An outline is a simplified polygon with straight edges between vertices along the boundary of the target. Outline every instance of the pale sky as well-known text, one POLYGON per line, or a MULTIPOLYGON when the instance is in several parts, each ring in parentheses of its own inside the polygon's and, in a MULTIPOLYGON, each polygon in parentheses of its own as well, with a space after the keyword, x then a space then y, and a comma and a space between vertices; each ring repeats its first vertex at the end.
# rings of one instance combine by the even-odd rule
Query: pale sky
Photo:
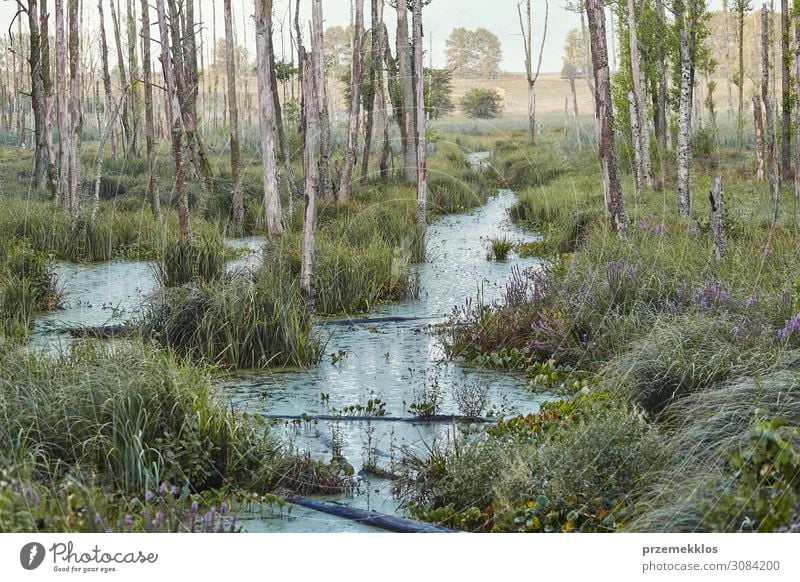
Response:
MULTIPOLYGON (((502 70, 519 72, 524 69, 521 38, 516 6, 518 0, 434 0, 424 11, 425 33, 428 37, 425 44, 427 51, 429 41, 433 43, 433 63, 437 68, 445 65, 444 53, 445 41, 451 30, 457 26, 472 29, 483 27, 497 35, 503 46, 502 70)), ((542 62, 542 72, 560 72, 564 41, 569 30, 580 26, 580 16, 563 8, 566 0, 551 0, 547 39, 542 62)), ((245 40, 251 56, 255 54, 255 35, 252 17, 252 1, 232 0, 239 45, 245 40)), ((324 26, 347 25, 350 19, 350 0, 323 0, 324 26)), ((196 11, 197 21, 201 9, 207 30, 206 37, 210 39, 213 21, 211 16, 215 5, 217 16, 217 38, 225 36, 222 21, 222 0, 199 0, 200 7, 196 11)), ((537 52, 541 39, 545 0, 533 0, 534 42, 537 52)), ((5 36, 17 5, 14 0, 0 0, 0 30, 5 36)), ((294 4, 294 0, 275 0, 275 38, 276 50, 280 56, 280 23, 284 20, 288 1, 294 4)), ((90 28, 97 17, 96 0, 84 0, 86 4, 85 14, 90 28)), ((393 41, 394 13, 387 0, 385 10, 386 21, 393 41)), ((311 10, 311 0, 300 0, 302 20, 307 24, 311 10)), ((709 0, 710 7, 717 11, 721 6, 721 0, 709 0)), ((369 0, 365 0, 365 22, 369 26, 369 0)), ((104 2, 106 20, 110 18, 106 0, 104 2)), ((53 0, 49 0, 52 14, 53 0)), ((151 10, 151 21, 155 18, 151 10)))

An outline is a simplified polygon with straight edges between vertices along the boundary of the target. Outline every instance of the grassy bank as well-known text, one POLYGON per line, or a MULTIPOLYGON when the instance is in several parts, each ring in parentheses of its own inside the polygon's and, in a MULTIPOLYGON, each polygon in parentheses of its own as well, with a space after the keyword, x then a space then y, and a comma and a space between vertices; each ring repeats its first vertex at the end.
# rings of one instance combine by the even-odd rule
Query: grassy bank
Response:
MULTIPOLYGON (((484 433, 460 437, 454 444, 409 461, 409 478, 403 490, 413 515, 478 530, 521 531, 775 531, 797 528, 800 497, 800 400, 797 367, 800 332, 800 270, 790 191, 783 192, 781 222, 772 224, 765 183, 755 181, 749 161, 724 150, 712 158, 698 160, 693 187, 695 203, 691 220, 676 220, 674 187, 633 197, 626 177, 630 225, 624 238, 611 234, 602 205, 602 183, 594 165, 583 169, 570 163, 546 183, 522 188, 511 218, 543 233, 543 241, 524 250, 544 257, 544 268, 514 271, 500 305, 471 305, 455 318, 443 336, 449 353, 472 363, 526 371, 532 390, 560 394, 561 400, 535 415, 505 420, 484 433), (712 257, 707 199, 711 170, 723 167, 729 257, 717 266, 712 257)), ((515 162, 499 166, 502 175, 516 182, 515 162)))

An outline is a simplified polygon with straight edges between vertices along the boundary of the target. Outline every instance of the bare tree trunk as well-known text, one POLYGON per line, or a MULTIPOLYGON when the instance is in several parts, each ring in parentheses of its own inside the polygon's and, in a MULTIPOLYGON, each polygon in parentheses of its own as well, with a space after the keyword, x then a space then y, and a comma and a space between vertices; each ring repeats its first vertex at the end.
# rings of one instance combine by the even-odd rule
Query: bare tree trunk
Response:
POLYGON ((410 182, 415 181, 417 168, 416 151, 413 107, 413 82, 409 55, 408 10, 407 0, 397 0, 396 4, 397 14, 397 36, 396 40, 397 48, 398 74, 400 86, 401 100, 400 116, 401 138, 404 159, 403 166, 405 178, 410 182))
POLYGON ((781 79, 782 96, 781 100, 782 106, 781 147, 781 174, 784 180, 789 181, 792 177, 791 154, 791 106, 790 75, 789 70, 791 59, 789 44, 789 9, 787 0, 781 0, 781 25, 782 29, 781 38, 781 70, 782 74, 781 79))
POLYGON ((533 70, 532 33, 531 0, 526 0, 526 18, 523 18, 522 12, 521 3, 517 5, 520 26, 524 42, 528 100, 528 109, 529 137, 532 143, 535 143, 536 137, 536 104, 535 85, 538 79, 547 32, 549 9, 549 1, 545 0, 544 30, 539 55, 537 68, 534 74, 533 70))
POLYGON ((757 165, 756 174, 758 182, 765 180, 765 166, 764 153, 765 151, 764 130, 761 103, 761 97, 756 93, 752 98, 753 106, 757 165))
POLYGON ((604 182, 604 193, 605 203, 610 215, 612 228, 616 232, 625 231, 627 218, 623 194, 620 183, 617 157, 614 139, 613 115, 610 76, 606 39, 605 20, 603 7, 598 0, 586 0, 586 6, 590 36, 595 85, 596 118, 598 127, 598 136, 599 152, 604 182))
POLYGON ((141 156, 141 147, 140 142, 142 107, 140 89, 140 73, 138 65, 136 45, 136 29, 135 6, 134 0, 126 0, 127 15, 126 19, 127 29, 128 57, 130 84, 130 104, 131 122, 132 142, 131 144, 132 154, 137 157, 141 156))
MULTIPOLYGON (((383 134, 383 145, 380 162, 380 173, 382 182, 388 182, 389 176, 389 163, 392 152, 390 142, 390 122, 386 94, 386 80, 382 66, 379 70, 380 79, 379 96, 379 108, 382 112, 383 134)), ((385 56, 383 61, 387 66, 391 60, 391 51, 388 41, 388 32, 384 24, 381 25, 381 54, 385 56)))
POLYGON ((161 58, 166 94, 165 101, 167 120, 170 129, 175 170, 175 187, 181 236, 183 243, 191 243, 193 238, 189 221, 189 213, 188 202, 184 186, 184 172, 182 158, 182 128, 174 70, 175 66, 171 53, 180 53, 180 47, 174 47, 170 51, 170 36, 165 6, 165 0, 156 0, 161 47, 161 58))
MULTIPOLYGON (((316 107, 320 134, 319 139, 319 172, 320 192, 321 198, 333 198, 333 188, 330 165, 331 155, 331 138, 330 121, 328 112, 325 79, 325 66, 322 9, 321 0, 313 0, 312 13, 312 48, 314 73, 315 77, 314 82, 316 89, 315 94, 318 100, 316 107)), ((309 97, 304 95, 304 100, 309 97)))
POLYGON ((33 111, 35 144, 34 165, 34 184, 36 188, 44 189, 47 185, 48 151, 45 139, 45 111, 44 92, 42 76, 41 49, 41 39, 39 27, 39 12, 36 0, 29 0, 27 9, 29 24, 29 60, 31 80, 31 102, 33 111))
POLYGON ((572 75, 568 78, 572 98, 573 116, 575 125, 576 139, 579 149, 582 149, 583 144, 581 123, 580 121, 578 104, 577 100, 576 83, 576 78, 572 75))
MULTIPOLYGON (((795 162, 794 185, 793 224, 797 228, 797 220, 798 208, 800 205, 800 139, 795 138, 795 162)), ((795 94, 800 96, 800 18, 795 18, 795 79, 796 87, 795 94)), ((795 128, 800 128, 800 99, 795 99, 795 128)))
MULTIPOLYGON (((110 115, 114 108, 114 101, 112 95, 111 80, 109 71, 108 52, 107 38, 104 23, 103 0, 98 0, 98 6, 101 59, 105 101, 103 101, 107 119, 110 115)), ((110 139, 111 147, 111 157, 116 159, 118 146, 118 126, 115 120, 112 124, 110 139)))
POLYGON ((647 112, 647 107, 643 87, 640 66, 634 0, 627 0, 630 56, 635 106, 639 129, 639 144, 641 176, 640 180, 642 186, 652 190, 654 186, 651 167, 649 122, 647 112))
POLYGON ((244 203, 240 171, 240 153, 239 138, 238 115, 236 95, 236 77, 234 61, 234 44, 231 5, 231 0, 223 0, 226 57, 226 71, 228 90, 228 98, 230 125, 230 148, 232 191, 232 219, 241 226, 244 216, 244 203))
POLYGON ((79 4, 78 0, 69 0, 68 6, 69 16, 69 50, 70 72, 70 115, 71 145, 69 171, 70 177, 69 200, 70 214, 73 220, 77 219, 80 209, 80 196, 81 188, 80 165, 81 133, 83 124, 81 102, 81 82, 80 41, 80 27, 79 4))
POLYGON ((56 60, 55 68, 56 74, 55 92, 57 104, 57 122, 59 133, 59 201, 62 209, 68 213, 70 206, 70 191, 69 180, 70 132, 68 126, 68 122, 65 73, 67 68, 66 59, 66 43, 64 25, 64 13, 63 0, 55 0, 55 14, 56 24, 55 28, 56 60))
POLYGON ((362 86, 362 55, 363 33, 363 0, 355 0, 355 20, 353 42, 350 94, 350 103, 348 123, 347 140, 343 170, 338 196, 338 203, 347 203, 352 192, 352 180, 355 161, 360 118, 362 86))
POLYGON ((728 4, 728 0, 723 0, 722 5, 723 15, 725 53, 724 56, 728 106, 728 123, 732 120, 733 105, 732 80, 730 62, 730 9, 728 4))
MULTIPOLYGON (((128 89, 128 81, 123 56, 120 29, 120 24, 113 0, 109 0, 109 4, 111 9, 111 15, 114 31, 118 62, 118 74, 120 79, 120 83, 123 93, 127 96, 128 89)), ((126 97, 123 103, 121 123, 122 122, 124 141, 124 148, 126 157, 132 157, 134 154, 131 115, 129 99, 126 97)))
POLYGON ((266 12, 271 6, 270 0, 255 0, 256 50, 258 85, 259 115, 262 157, 262 172, 264 191, 264 202, 268 232, 270 236, 276 236, 283 233, 283 227, 281 223, 281 204, 278 183, 276 153, 277 155, 277 142, 276 117, 270 76, 272 72, 269 60, 268 40, 267 36, 272 33, 268 26, 266 12))
POLYGON ((417 142, 417 202, 415 218, 417 227, 424 230, 427 225, 427 182, 426 129, 424 103, 424 83, 423 48, 422 0, 413 0, 414 67, 416 72, 416 120, 417 142))
POLYGON ((721 176, 718 172, 714 177, 711 190, 709 195, 710 207, 710 221, 713 239, 713 254, 716 264, 720 263, 727 257, 727 249, 724 219, 724 208, 722 182, 721 176))
POLYGON ((762 74, 761 95, 764 107, 766 148, 765 155, 766 171, 770 189, 773 208, 773 220, 777 222, 779 211, 779 186, 776 168, 775 149, 775 133, 772 97, 769 82, 769 35, 769 15, 766 3, 763 3, 761 15, 762 57, 762 74))
POLYGON ((738 105, 737 128, 737 137, 736 142, 738 147, 741 149, 743 145, 743 118, 744 96, 744 42, 743 38, 744 26, 744 6, 739 9, 737 16, 738 20, 738 105))
POLYGON ((632 139, 634 180, 636 193, 641 193, 644 189, 644 174, 642 166, 642 159, 641 142, 639 122, 639 116, 637 112, 634 91, 629 91, 627 96, 629 108, 631 132, 632 139))
POLYGON ((366 185, 369 171, 369 161, 374 123, 375 107, 378 97, 378 90, 377 86, 380 62, 382 62, 381 43, 382 19, 382 12, 383 4, 382 0, 371 0, 371 28, 370 69, 369 75, 371 92, 367 103, 364 135, 365 139, 361 165, 360 182, 362 186, 366 185))
POLYGON ((44 127, 45 141, 48 153, 48 190, 53 198, 57 198, 58 182, 58 176, 56 166, 57 155, 53 137, 53 127, 52 123, 53 113, 53 86, 51 72, 49 34, 47 4, 46 0, 40 0, 40 33, 42 84, 45 107, 45 123, 44 127))
POLYGON ((301 266, 300 285, 301 291, 310 311, 314 312, 316 295, 316 200, 317 178, 317 153, 319 136, 317 107, 319 100, 316 94, 321 88, 315 86, 316 73, 315 75, 316 63, 311 63, 308 56, 304 56, 305 60, 302 79, 302 91, 305 96, 305 111, 304 116, 307 125, 304 149, 305 182, 304 195, 304 210, 301 252, 301 266))
POLYGON ((692 159, 692 139, 691 130, 693 79, 693 70, 690 41, 691 31, 695 25, 693 21, 688 24, 684 12, 684 6, 682 1, 675 3, 676 18, 679 34, 680 78, 679 123, 677 145, 677 198, 678 216, 682 218, 689 218, 691 209, 690 170, 692 159))
MULTIPOLYGON (((144 94, 145 134, 148 175, 147 193, 150 200, 152 213, 157 223, 162 223, 162 217, 159 194, 156 183, 155 174, 155 158, 156 160, 152 77, 151 56, 151 44, 149 10, 148 0, 141 0, 141 33, 143 68, 144 94)), ((113 116, 116 117, 116 111, 113 116)))

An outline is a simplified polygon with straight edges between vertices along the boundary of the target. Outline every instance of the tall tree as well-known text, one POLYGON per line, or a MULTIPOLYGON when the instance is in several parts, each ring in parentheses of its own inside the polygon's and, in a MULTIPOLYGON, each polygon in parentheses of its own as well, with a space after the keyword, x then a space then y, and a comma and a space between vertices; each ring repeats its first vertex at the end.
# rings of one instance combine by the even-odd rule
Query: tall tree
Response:
POLYGON ((615 232, 622 232, 626 229, 627 217, 623 194, 620 182, 617 156, 614 140, 614 122, 612 106, 610 73, 609 69, 604 10, 600 0, 586 0, 586 7, 589 29, 594 76, 596 121, 598 126, 598 136, 599 152, 603 176, 605 204, 610 215, 612 228, 615 232))
POLYGON ((536 108, 535 85, 538 79, 542 60, 544 45, 546 39, 549 13, 549 1, 545 0, 545 8, 543 33, 536 71, 533 71, 532 23, 531 10, 531 0, 525 0, 526 8, 526 18, 523 18, 522 7, 522 1, 517 6, 520 26, 522 34, 525 52, 525 58, 526 74, 528 94, 528 108, 529 136, 532 143, 535 143, 536 137, 536 108))
POLYGON ((162 220, 159 192, 157 188, 155 176, 155 161, 156 157, 155 146, 155 140, 152 75, 151 56, 151 38, 148 0, 141 0, 141 35, 143 70, 144 98, 145 132, 146 151, 148 172, 148 182, 147 191, 151 206, 151 210, 155 219, 159 224, 162 220))
MULTIPOLYGON (((679 40, 680 82, 679 111, 679 121, 677 141, 677 204, 679 217, 688 218, 691 210, 690 171, 692 160, 692 144, 691 125, 694 78, 693 50, 692 41, 696 19, 696 10, 690 9, 686 15, 686 7, 683 0, 675 0, 674 9, 679 40)), ((695 0, 688 0, 694 5, 695 0)))
MULTIPOLYGON (((281 221, 281 204, 278 184, 276 115, 273 99, 271 76, 274 72, 270 66, 268 40, 271 30, 268 26, 266 11, 272 8, 270 0, 255 0, 256 50, 256 62, 258 82, 259 117, 265 214, 269 236, 276 236, 284 233, 281 221)), ((306 139, 310 138, 306 133, 306 139)))
MULTIPOLYGON (((796 131, 800 130, 800 11, 796 10, 800 7, 795 3, 795 97, 795 125, 796 131)), ((796 229, 798 222, 798 207, 800 207, 800 135, 795 140, 795 161, 794 184, 793 222, 796 229)))
MULTIPOLYGON (((104 89, 104 106, 107 118, 114 110, 114 102, 112 94, 112 88, 109 67, 107 38, 105 29, 103 5, 103 0, 98 0, 99 29, 100 35, 101 70, 104 89)), ((118 125, 116 120, 112 121, 110 138, 112 158, 116 158, 118 146, 118 125)))
POLYGON ((319 144, 318 117, 317 107, 319 100, 315 94, 320 90, 315 86, 317 77, 315 73, 316 64, 311 61, 310 57, 304 54, 304 62, 302 68, 302 90, 304 97, 305 111, 303 115, 307 125, 304 147, 305 184, 304 191, 304 209, 301 248, 301 262, 300 285, 301 291, 310 311, 314 310, 316 295, 315 275, 316 271, 316 202, 317 180, 317 156, 319 144))
POLYGON ((785 181, 791 180, 792 169, 791 162, 791 82, 790 75, 791 53, 789 48, 790 42, 789 13, 788 0, 781 0, 781 93, 782 116, 781 133, 781 173, 785 181))
POLYGON ((653 189, 653 180, 651 168, 650 143, 650 135, 646 101, 644 96, 643 79, 640 63, 637 34, 638 34, 634 0, 627 1, 630 59, 635 112, 638 123, 638 135, 639 143, 634 143, 634 148, 639 150, 641 182, 643 186, 649 189, 653 189))
POLYGON ((120 28, 120 24, 114 0, 109 0, 109 2, 117 52, 118 68, 118 73, 123 94, 121 123, 123 127, 124 142, 125 144, 124 148, 126 157, 131 157, 135 154, 132 127, 130 100, 128 96, 129 85, 124 60, 124 55, 122 51, 122 46, 120 28))
POLYGON ((736 83, 738 91, 738 105, 736 138, 737 146, 742 148, 743 130, 744 85, 744 21, 745 13, 751 9, 751 4, 752 0, 734 0, 734 8, 736 12, 738 31, 737 37, 738 43, 738 70, 736 78, 736 83))
POLYGON ((568 81, 572 98, 573 117, 575 124, 576 139, 579 147, 582 147, 582 130, 579 115, 576 86, 576 80, 583 77, 586 73, 582 70, 584 65, 584 56, 585 50, 583 46, 583 38, 577 29, 573 29, 568 32, 564 50, 565 54, 562 60, 562 68, 561 75, 568 81))
POLYGON ((409 182, 416 181, 417 163, 414 122, 414 99, 413 82, 409 52, 408 9, 407 0, 396 0, 397 20, 396 54, 398 70, 398 78, 400 85, 400 112, 401 141, 403 152, 403 163, 404 175, 409 182))
POLYGON ((80 13, 78 0, 68 0, 69 44, 70 94, 70 132, 69 185, 69 211, 73 220, 77 219, 79 211, 81 186, 80 167, 81 134, 83 125, 81 97, 81 79, 82 73, 80 55, 80 13))
POLYGON ((313 0, 312 11, 312 43, 313 63, 315 79, 314 83, 315 89, 314 94, 318 100, 316 107, 317 120, 320 132, 318 157, 319 171, 320 193, 322 198, 333 198, 333 190, 330 164, 331 156, 331 131, 327 103, 325 64, 322 7, 322 0, 313 0))
POLYGON ((57 158, 55 146, 53 139, 53 123, 52 125, 54 99, 53 94, 53 85, 51 73, 49 32, 47 4, 46 0, 41 0, 39 5, 40 9, 40 35, 42 84, 45 106, 45 124, 44 128, 45 142, 48 152, 48 190, 53 198, 57 198, 57 188, 58 181, 56 165, 57 158))
POLYGON ((126 15, 129 72, 130 84, 129 92, 130 104, 132 141, 131 146, 134 155, 138 157, 141 153, 140 141, 142 109, 141 84, 137 54, 135 4, 135 0, 126 0, 127 17, 126 15))
MULTIPOLYGON (((664 35, 656 34, 656 45, 657 77, 656 101, 654 125, 659 148, 659 158, 660 174, 656 186, 659 190, 663 188, 666 174, 664 159, 667 149, 669 129, 667 122, 667 95, 668 91, 666 53, 664 35)), ((662 32, 667 29, 663 0, 655 0, 656 18, 657 25, 662 32)))
POLYGON ((415 217, 415 221, 418 228, 425 229, 427 224, 427 172, 425 122, 424 87, 423 44, 422 0, 413 0, 413 30, 416 110, 417 154, 417 201, 415 217))
POLYGON ((369 160, 374 123, 375 105, 379 98, 378 80, 380 72, 380 67, 383 60, 381 49, 382 44, 381 39, 383 27, 383 0, 371 0, 371 28, 370 41, 371 39, 369 78, 367 100, 365 105, 366 111, 364 134, 364 146, 361 165, 360 183, 363 187, 367 182, 369 167, 369 160))
POLYGON ((31 81, 31 105, 33 110, 35 147, 34 160, 34 184, 36 188, 44 189, 47 185, 48 167, 49 162, 47 145, 45 139, 45 100, 42 73, 41 48, 41 38, 39 26, 39 13, 37 0, 28 0, 27 7, 22 4, 21 0, 17 0, 19 7, 28 15, 29 29, 29 61, 31 81))
POLYGON ((446 40, 445 55, 448 68, 461 77, 490 79, 497 78, 500 72, 500 65, 502 58, 502 46, 497 36, 485 28, 471 30, 461 27, 456 27, 446 40))
POLYGON ((771 194, 773 209, 773 220, 777 222, 779 211, 779 183, 776 169, 775 146, 775 123, 773 109, 773 95, 770 89, 770 78, 769 71, 770 67, 769 56, 770 51, 769 14, 766 3, 762 3, 761 18, 762 64, 761 97, 764 105, 765 129, 765 154, 766 172, 771 194))
POLYGON ((363 30, 363 0, 355 0, 355 21, 352 48, 352 64, 350 94, 350 100, 346 146, 344 163, 338 197, 340 203, 347 202, 352 192, 352 182, 353 172, 356 156, 357 140, 359 129, 362 87, 362 52, 363 30))
POLYGON ((175 188, 181 237, 183 244, 190 244, 193 240, 189 217, 189 211, 188 202, 185 190, 185 180, 182 156, 182 146, 183 132, 175 76, 175 64, 171 53, 180 52, 180 47, 173 47, 170 51, 170 42, 169 21, 166 13, 165 0, 156 0, 157 13, 159 22, 159 32, 161 47, 161 60, 166 93, 165 104, 167 123, 170 129, 171 141, 175 173, 175 188))
POLYGON ((240 171, 240 156, 238 114, 236 88, 236 76, 234 60, 234 45, 231 0, 223 0, 224 23, 225 33, 225 48, 226 72, 228 91, 228 102, 230 125, 230 148, 232 191, 232 218, 236 223, 242 225, 244 214, 244 203, 240 171))
POLYGON ((66 56, 66 43, 64 25, 64 7, 63 0, 55 0, 55 18, 56 22, 55 31, 56 56, 55 63, 56 78, 54 91, 57 103, 57 122, 59 134, 59 200, 63 211, 69 211, 69 174, 70 136, 66 94, 67 94, 65 74, 67 69, 66 56))

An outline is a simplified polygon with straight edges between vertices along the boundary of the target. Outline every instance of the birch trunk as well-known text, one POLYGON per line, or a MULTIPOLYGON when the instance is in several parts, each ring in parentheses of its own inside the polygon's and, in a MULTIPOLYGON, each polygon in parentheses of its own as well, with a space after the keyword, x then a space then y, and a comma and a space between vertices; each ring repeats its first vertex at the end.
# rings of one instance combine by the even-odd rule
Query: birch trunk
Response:
POLYGON ((180 47, 174 47, 170 51, 170 36, 165 5, 165 0, 156 0, 157 12, 159 23, 159 32, 161 47, 161 54, 160 59, 162 63, 164 81, 166 93, 165 104, 167 121, 170 131, 175 173, 175 187, 181 238, 184 244, 190 244, 193 238, 189 221, 189 213, 188 202, 184 187, 185 178, 182 157, 182 143, 183 131, 179 108, 174 68, 175 68, 171 53, 180 51, 180 47))
POLYGON ((422 0, 413 0, 413 26, 414 48, 414 62, 416 85, 416 119, 417 143, 417 202, 415 218, 418 229, 424 230, 427 225, 427 186, 426 129, 424 103, 424 86, 423 45, 422 0))
POLYGON ((327 103, 323 29, 322 6, 321 0, 313 0, 312 13, 312 60, 315 91, 317 102, 315 109, 318 117, 319 137, 319 150, 318 154, 320 191, 321 198, 329 199, 333 197, 333 188, 330 165, 331 155, 331 137, 330 122, 327 103))
POLYGON ((744 97, 744 43, 743 39, 744 25, 744 9, 742 6, 737 13, 738 21, 738 102, 737 131, 737 145, 741 150, 743 143, 743 119, 744 97))
POLYGON ((764 130, 762 113, 761 100, 760 96, 757 94, 752 96, 754 120, 754 126, 756 146, 756 161, 757 159, 756 176, 758 181, 763 181, 765 178, 764 143, 764 130))
POLYGON ((81 90, 80 25, 79 4, 78 0, 69 0, 68 6, 69 14, 69 50, 70 72, 70 155, 69 172, 70 176, 69 201, 70 215, 74 221, 78 218, 80 207, 81 180, 80 171, 80 153, 82 124, 81 90))
MULTIPOLYGON (((800 205, 800 139, 795 138, 795 163, 794 186, 793 222, 796 229, 797 221, 798 208, 800 205)), ((795 18, 795 71, 796 95, 800 95, 800 18, 795 18)), ((795 127, 800 129, 800 99, 795 99, 795 127)))
POLYGON ((770 92, 769 59, 769 15, 766 3, 763 3, 761 15, 762 59, 762 72, 761 95, 764 107, 765 129, 765 169, 770 188, 773 211, 773 220, 777 222, 779 211, 779 186, 776 168, 775 149, 775 124, 774 120, 772 96, 770 92))
POLYGON ((396 40, 397 48, 398 75, 400 87, 401 99, 400 115, 401 141, 403 152, 403 168, 405 179, 411 182, 416 181, 417 162, 414 125, 413 86, 412 74, 410 70, 408 18, 408 7, 407 0, 397 0, 396 4, 397 14, 397 36, 396 40))
POLYGON ((714 259, 716 264, 720 263, 727 257, 727 248, 724 218, 724 211, 723 192, 721 175, 718 172, 714 177, 711 190, 709 195, 710 207, 710 222, 713 240, 712 246, 714 259))
POLYGON ((45 138, 45 111, 44 92, 42 74, 41 49, 41 38, 39 26, 39 12, 36 0, 28 0, 29 40, 30 51, 29 58, 31 81, 31 102, 33 111, 35 144, 34 165, 34 184, 36 188, 45 189, 47 185, 48 165, 48 150, 45 138))
POLYGON ((140 73, 138 63, 136 45, 136 31, 135 8, 134 0, 126 0, 127 18, 126 16, 127 33, 129 76, 131 85, 129 90, 131 121, 132 142, 131 146, 133 154, 138 157, 141 156, 140 133, 141 135, 142 100, 140 92, 140 73))
POLYGON ((355 18, 352 49, 352 62, 350 92, 350 102, 345 156, 340 187, 338 193, 338 203, 346 203, 352 194, 352 182, 356 153, 358 133, 359 132, 362 86, 362 55, 363 33, 363 0, 355 0, 355 18))
MULTIPOLYGON (((384 183, 388 182, 389 176, 389 163, 391 154, 390 137, 390 123, 386 95, 386 79, 383 71, 383 67, 379 67, 378 107, 381 113, 383 128, 383 144, 380 162, 379 166, 381 179, 384 183)), ((388 35, 385 25, 381 22, 381 41, 380 54, 383 62, 387 62, 391 57, 391 52, 388 43, 388 35)))
POLYGON ((690 29, 694 26, 693 22, 687 24, 687 20, 684 15, 683 2, 676 2, 676 21, 679 33, 680 75, 679 123, 677 141, 677 200, 678 216, 682 218, 689 218, 691 210, 690 171, 692 160, 692 143, 691 128, 693 83, 693 76, 690 41, 690 29))
POLYGON ((276 143, 277 132, 271 80, 270 76, 272 72, 269 61, 268 40, 267 36, 272 33, 268 26, 266 12, 271 6, 270 0, 255 0, 256 50, 258 85, 259 117, 262 157, 262 172, 264 191, 264 205, 268 232, 270 236, 276 236, 283 233, 283 228, 281 222, 281 206, 277 172, 276 143))
POLYGON ((641 193, 644 189, 644 177, 642 165, 642 161, 641 140, 639 122, 639 116, 637 112, 635 96, 633 91, 629 91, 627 96, 629 108, 633 153, 633 160, 634 180, 636 193, 641 193))
POLYGON ((143 69, 144 93, 145 135, 148 176, 148 182, 147 191, 151 206, 151 210, 157 223, 162 223, 162 216, 160 204, 160 198, 155 179, 155 162, 156 156, 155 145, 154 115, 151 58, 151 44, 149 10, 148 0, 141 0, 141 34, 143 69))
POLYGON ((306 97, 304 117, 307 125, 306 137, 303 154, 305 171, 304 205, 303 228, 302 234, 300 288, 310 311, 314 311, 315 304, 316 260, 316 200, 317 178, 317 151, 319 146, 318 115, 317 106, 319 102, 317 92, 321 89, 315 86, 315 75, 316 63, 311 62, 306 55, 303 68, 302 91, 306 97))
POLYGON ((56 24, 55 28, 56 60, 55 68, 56 74, 55 94, 57 105, 57 122, 59 133, 59 200, 61 207, 65 212, 69 212, 69 176, 70 132, 68 126, 66 87, 65 73, 67 68, 66 59, 66 43, 64 27, 64 13, 63 0, 55 0, 55 14, 56 24))
POLYGON ((603 175, 605 203, 610 215, 612 228, 615 232, 622 232, 626 229, 627 219, 623 194, 620 183, 617 157, 614 140, 613 115, 604 12, 599 0, 586 0, 586 6, 590 36, 595 85, 595 99, 599 152, 603 175))
POLYGON ((236 77, 234 59, 234 43, 231 4, 231 0, 223 0, 224 23, 225 33, 225 53, 230 125, 230 152, 232 187, 232 219, 241 226, 244 216, 244 203, 240 172, 240 153, 239 138, 238 115, 236 93, 236 77))
POLYGON ((651 168, 650 143, 649 123, 640 67, 634 1, 627 0, 628 14, 629 44, 635 106, 639 129, 639 153, 641 176, 639 180, 642 187, 653 190, 653 180, 651 168))

